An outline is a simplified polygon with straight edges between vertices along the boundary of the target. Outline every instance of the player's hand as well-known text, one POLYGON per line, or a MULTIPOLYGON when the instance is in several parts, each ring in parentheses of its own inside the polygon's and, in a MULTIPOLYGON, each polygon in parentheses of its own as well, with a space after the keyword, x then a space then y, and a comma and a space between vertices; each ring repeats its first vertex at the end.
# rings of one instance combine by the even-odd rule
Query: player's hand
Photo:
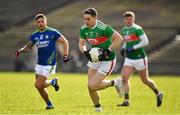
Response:
POLYGON ((83 52, 83 53, 88 59, 88 60, 92 62, 91 57, 89 53, 90 49, 88 50, 83 52))
POLYGON ((69 61, 71 59, 66 55, 64 55, 63 58, 63 62, 65 63, 69 61))
POLYGON ((15 55, 18 57, 22 52, 22 50, 16 50, 15 55))
POLYGON ((107 48, 109 49, 101 49, 102 53, 102 54, 99 60, 101 61, 105 61, 108 57, 109 59, 109 56, 111 53, 112 52, 111 49, 107 48))
POLYGON ((125 49, 123 47, 120 51, 121 56, 124 56, 125 54, 125 49))
POLYGON ((132 47, 130 47, 126 49, 127 54, 128 53, 134 51, 134 48, 132 47))

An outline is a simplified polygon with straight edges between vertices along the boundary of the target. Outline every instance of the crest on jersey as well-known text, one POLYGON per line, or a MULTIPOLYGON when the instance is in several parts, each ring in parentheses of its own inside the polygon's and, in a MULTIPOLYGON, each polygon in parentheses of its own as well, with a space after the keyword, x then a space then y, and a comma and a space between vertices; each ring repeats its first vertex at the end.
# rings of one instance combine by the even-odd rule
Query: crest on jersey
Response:
POLYGON ((88 36, 88 33, 86 31, 85 35, 88 36))
POLYGON ((125 31, 127 32, 124 34, 128 35, 129 33, 129 31, 125 31))
POLYGON ((99 37, 99 35, 100 34, 96 33, 96 37, 99 37))
POLYGON ((50 37, 47 35, 45 35, 45 38, 48 39, 50 37))

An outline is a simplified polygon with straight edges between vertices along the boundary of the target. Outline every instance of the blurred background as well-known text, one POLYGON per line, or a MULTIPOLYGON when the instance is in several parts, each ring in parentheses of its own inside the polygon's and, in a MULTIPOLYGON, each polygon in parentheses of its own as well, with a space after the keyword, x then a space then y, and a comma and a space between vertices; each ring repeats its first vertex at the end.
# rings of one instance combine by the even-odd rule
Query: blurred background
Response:
MULTIPOLYGON (((110 25, 116 30, 117 30, 119 33, 123 26, 123 13, 128 10, 135 12, 136 16, 136 23, 143 27, 150 41, 150 45, 146 49, 148 54, 149 62, 149 70, 150 74, 161 74, 180 75, 180 0, 15 0, 0 0, 0 71, 33 71, 36 63, 36 50, 35 48, 30 52, 23 55, 17 58, 15 55, 15 50, 20 48, 25 45, 28 41, 30 34, 36 29, 34 23, 34 16, 38 13, 46 13, 48 20, 48 26, 58 29, 69 41, 70 45, 70 52, 71 60, 66 65, 62 61, 62 55, 63 54, 59 53, 58 58, 58 71, 63 72, 74 72, 79 73, 88 71, 86 64, 87 60, 79 51, 78 47, 79 33, 80 27, 84 24, 83 21, 82 14, 83 10, 89 7, 93 7, 96 8, 99 14, 99 19, 105 23, 110 25)), ((120 48, 117 52, 117 63, 115 68, 114 73, 120 72, 122 65, 122 59, 120 56, 120 48)))

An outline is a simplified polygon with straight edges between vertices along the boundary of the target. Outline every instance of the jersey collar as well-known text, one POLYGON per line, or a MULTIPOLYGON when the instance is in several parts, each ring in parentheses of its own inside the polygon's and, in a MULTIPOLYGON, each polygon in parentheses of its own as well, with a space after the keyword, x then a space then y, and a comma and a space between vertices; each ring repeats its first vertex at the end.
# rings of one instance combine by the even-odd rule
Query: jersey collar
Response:
POLYGON ((135 26, 135 23, 134 23, 130 26, 126 26, 127 29, 129 29, 135 26))

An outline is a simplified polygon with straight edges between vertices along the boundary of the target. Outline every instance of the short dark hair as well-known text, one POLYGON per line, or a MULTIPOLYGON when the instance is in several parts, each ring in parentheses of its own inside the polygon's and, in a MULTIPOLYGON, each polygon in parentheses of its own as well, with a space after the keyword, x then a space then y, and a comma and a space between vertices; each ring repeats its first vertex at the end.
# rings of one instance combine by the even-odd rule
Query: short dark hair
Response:
POLYGON ((84 10, 83 13, 84 14, 88 14, 92 16, 93 17, 98 16, 97 10, 94 8, 88 8, 84 10))
POLYGON ((45 18, 47 17, 43 14, 38 14, 35 16, 35 20, 39 19, 40 18, 45 18))
POLYGON ((134 12, 130 11, 126 11, 123 15, 123 17, 135 17, 135 16, 134 12))

